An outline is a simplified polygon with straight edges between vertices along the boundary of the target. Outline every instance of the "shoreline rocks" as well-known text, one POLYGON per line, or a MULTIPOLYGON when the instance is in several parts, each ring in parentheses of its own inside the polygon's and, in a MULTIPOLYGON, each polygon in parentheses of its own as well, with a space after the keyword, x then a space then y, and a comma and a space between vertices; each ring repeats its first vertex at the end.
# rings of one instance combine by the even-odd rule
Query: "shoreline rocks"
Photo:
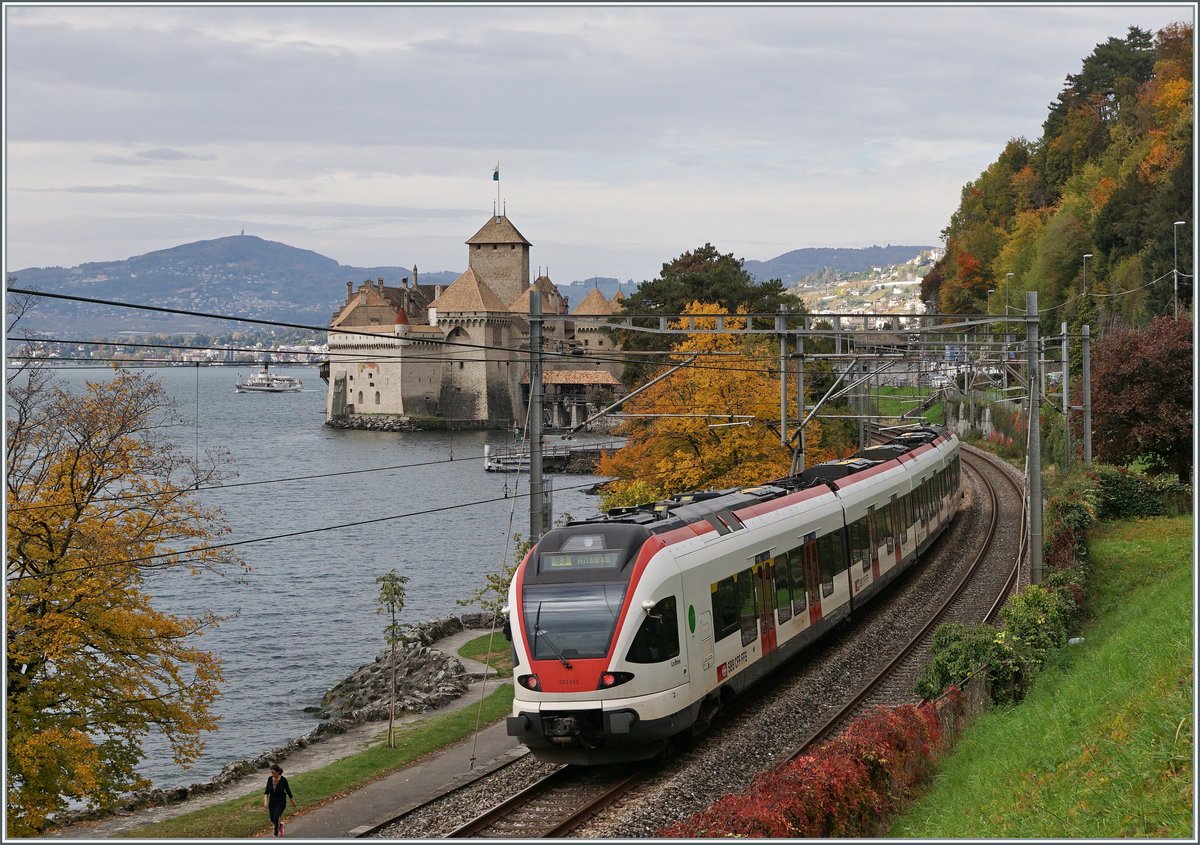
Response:
MULTIPOLYGON (((126 800, 108 811, 88 810, 67 813, 55 821, 56 826, 103 818, 109 815, 125 815, 149 806, 162 806, 221 789, 259 770, 265 771, 271 764, 281 762, 294 752, 368 722, 387 720, 390 683, 389 648, 324 693, 321 706, 303 708, 321 721, 307 734, 252 758, 227 763, 210 781, 183 787, 155 788, 131 793, 126 800)), ((464 630, 488 630, 493 622, 490 614, 472 613, 428 621, 405 629, 408 641, 397 649, 397 714, 425 712, 460 697, 467 691, 471 677, 459 659, 431 648, 433 643, 464 630)))

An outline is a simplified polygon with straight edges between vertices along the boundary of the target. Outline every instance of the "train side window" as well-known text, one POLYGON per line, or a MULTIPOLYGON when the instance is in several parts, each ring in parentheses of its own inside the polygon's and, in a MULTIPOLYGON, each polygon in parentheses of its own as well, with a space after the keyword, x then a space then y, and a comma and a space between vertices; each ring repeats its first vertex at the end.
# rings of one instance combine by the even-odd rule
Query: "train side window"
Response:
POLYGON ((833 584, 834 576, 847 567, 841 564, 841 534, 840 530, 827 535, 817 540, 817 562, 821 568, 821 593, 823 599, 833 595, 833 584))
POLYGON ((736 587, 741 631, 741 644, 746 646, 754 642, 758 635, 758 620, 754 579, 752 569, 747 569, 737 575, 734 582, 736 587))
POLYGON ((774 562, 774 570, 776 597, 776 605, 779 623, 788 621, 792 615, 790 578, 787 555, 777 555, 774 562))
POLYGON ((791 577, 792 589, 792 610, 797 615, 805 611, 807 606, 807 598, 802 547, 788 551, 787 555, 791 577))
POLYGON ((850 563, 852 567, 856 564, 864 564, 869 559, 865 554, 868 542, 865 536, 866 532, 865 517, 851 523, 849 527, 850 563))
POLYGON ((886 544, 890 553, 894 550, 895 538, 891 516, 891 507, 886 504, 875 512, 877 517, 877 527, 880 533, 877 535, 881 545, 886 544))
POLYGON ((736 631, 739 626, 737 600, 733 577, 723 579, 712 586, 712 602, 716 641, 720 641, 736 631))
POLYGON ((837 573, 845 569, 841 532, 840 528, 838 530, 820 537, 818 541, 818 556, 821 579, 821 592, 823 597, 827 597, 833 594, 835 587, 835 577, 837 573))
POLYGON ((678 656, 680 652, 678 629, 678 622, 675 596, 668 596, 657 602, 643 621, 631 645, 627 658, 628 662, 645 664, 658 663, 678 656))
POLYGON ((852 549, 857 549, 857 558, 863 572, 869 571, 872 557, 870 547, 870 533, 868 523, 869 516, 865 515, 852 525, 851 540, 852 549))

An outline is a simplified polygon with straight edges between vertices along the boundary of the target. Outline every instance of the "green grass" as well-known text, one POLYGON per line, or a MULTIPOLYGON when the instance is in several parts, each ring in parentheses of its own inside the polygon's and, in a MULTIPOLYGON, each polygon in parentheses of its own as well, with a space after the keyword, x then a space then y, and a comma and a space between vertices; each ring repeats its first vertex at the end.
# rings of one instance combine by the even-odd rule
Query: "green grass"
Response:
MULTIPOLYGON (((917 406, 919 402, 927 398, 933 390, 929 387, 890 387, 882 386, 872 392, 872 397, 877 400, 879 414, 886 417, 900 417, 917 406)), ((919 416, 915 415, 906 419, 913 421, 926 420, 932 424, 943 425, 945 421, 944 403, 938 401, 919 416)))
MULTIPOLYGON (((382 738, 367 750, 318 769, 293 775, 290 781, 303 809, 354 790, 405 767, 426 755, 469 736, 475 729, 478 717, 484 725, 510 714, 513 695, 512 685, 506 684, 495 689, 484 701, 482 715, 476 704, 430 719, 404 725, 398 732, 397 748, 389 749, 382 738)), ((140 827, 122 835, 129 838, 244 838, 266 833, 270 827, 262 805, 261 788, 244 796, 174 818, 140 827)))
POLYGON ((929 793, 893 824, 890 836, 922 838, 1038 838, 1191 837, 1193 822, 1193 682, 1192 519, 1184 516, 1105 524, 1091 534, 1095 618, 1082 633, 1085 643, 1065 649, 1037 680, 1023 704, 982 715, 967 730, 953 753, 942 763, 929 793))
POLYGON ((487 634, 470 641, 459 648, 458 652, 461 656, 477 660, 493 668, 500 677, 510 677, 512 673, 512 649, 509 643, 499 631, 493 634, 487 634), (492 652, 487 651, 490 642, 492 652))

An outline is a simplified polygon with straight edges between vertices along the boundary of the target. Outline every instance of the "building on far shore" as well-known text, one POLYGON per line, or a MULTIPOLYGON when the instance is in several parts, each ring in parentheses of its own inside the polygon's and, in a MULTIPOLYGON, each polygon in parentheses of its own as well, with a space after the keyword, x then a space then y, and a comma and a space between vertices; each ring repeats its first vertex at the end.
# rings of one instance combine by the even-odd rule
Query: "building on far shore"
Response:
POLYGON ((619 309, 620 292, 609 301, 594 288, 573 312, 548 276, 541 274, 530 283, 530 244, 505 215, 493 215, 468 242, 468 268, 449 286, 420 285, 416 266, 398 287, 387 286, 383 279, 365 281, 356 288, 348 281, 345 302, 332 318, 328 330, 328 363, 321 371, 327 383, 326 424, 351 428, 388 428, 421 425, 433 427, 476 428, 524 426, 529 396, 529 315, 532 296, 538 296, 543 320, 546 424, 562 428, 580 423, 622 393, 620 350, 596 323, 575 323, 577 315, 606 316, 619 309))

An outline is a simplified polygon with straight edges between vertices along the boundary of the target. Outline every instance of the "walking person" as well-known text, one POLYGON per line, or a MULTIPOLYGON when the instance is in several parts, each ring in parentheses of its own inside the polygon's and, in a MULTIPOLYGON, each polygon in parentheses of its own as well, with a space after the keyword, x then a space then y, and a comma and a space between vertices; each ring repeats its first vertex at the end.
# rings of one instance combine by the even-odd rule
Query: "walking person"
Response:
POLYGON ((270 775, 266 783, 264 794, 264 806, 268 809, 271 821, 274 827, 274 837, 281 837, 284 833, 283 813, 286 807, 288 798, 292 799, 293 809, 295 805, 295 800, 281 766, 274 764, 270 768, 270 775))

